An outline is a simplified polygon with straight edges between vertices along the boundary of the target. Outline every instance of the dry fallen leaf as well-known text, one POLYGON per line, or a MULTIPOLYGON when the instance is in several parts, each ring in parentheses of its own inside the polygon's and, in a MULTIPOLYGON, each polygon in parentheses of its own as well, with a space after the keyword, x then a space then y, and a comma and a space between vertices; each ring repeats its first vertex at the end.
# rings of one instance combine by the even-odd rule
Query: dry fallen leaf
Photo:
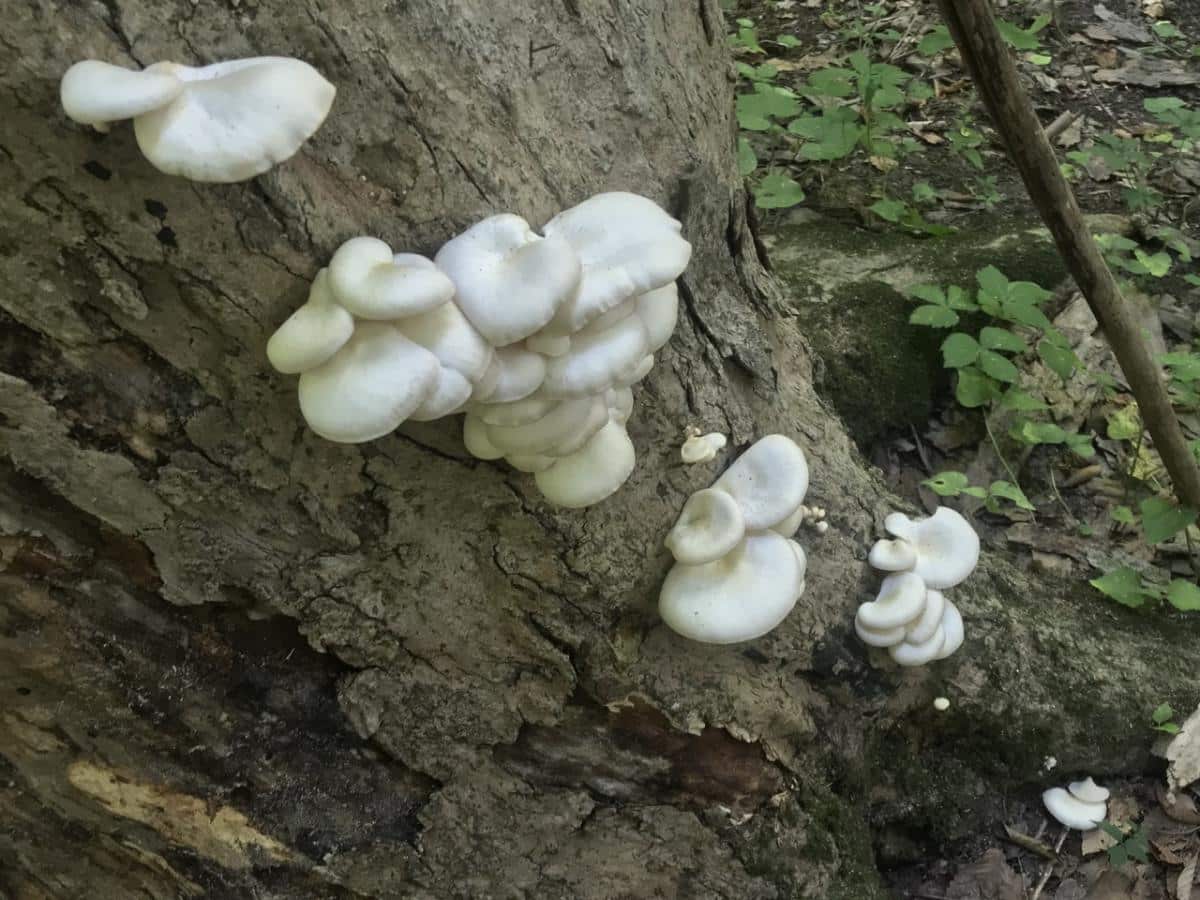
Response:
POLYGON ((880 156, 871 156, 869 159, 870 164, 881 172, 889 172, 896 168, 899 164, 897 160, 893 158, 880 156))
POLYGON ((946 890, 945 900, 1024 900, 1025 893, 1022 879, 1007 865, 1003 852, 993 848, 985 852, 979 861, 960 869, 946 890))
POLYGON ((1181 64, 1172 60, 1160 59, 1132 54, 1121 68, 1115 69, 1108 67, 1098 70, 1093 77, 1096 81, 1104 83, 1116 83, 1155 87, 1200 84, 1200 72, 1189 71, 1181 64))
POLYGON ((1111 48, 1097 49, 1093 54, 1095 62, 1106 69, 1115 69, 1119 61, 1119 55, 1115 49, 1111 48))
POLYGON ((1190 825, 1200 825, 1200 804, 1186 791, 1171 792, 1160 782, 1156 787, 1156 794, 1163 812, 1170 818, 1175 821, 1190 825))
POLYGON ((1142 0, 1142 10, 1144 14, 1150 18, 1157 19, 1162 17, 1164 13, 1164 5, 1163 0, 1142 0))
POLYGON ((1086 900, 1130 900, 1132 884, 1128 878, 1116 870, 1108 870, 1103 873, 1095 883, 1091 886, 1086 895, 1086 900))

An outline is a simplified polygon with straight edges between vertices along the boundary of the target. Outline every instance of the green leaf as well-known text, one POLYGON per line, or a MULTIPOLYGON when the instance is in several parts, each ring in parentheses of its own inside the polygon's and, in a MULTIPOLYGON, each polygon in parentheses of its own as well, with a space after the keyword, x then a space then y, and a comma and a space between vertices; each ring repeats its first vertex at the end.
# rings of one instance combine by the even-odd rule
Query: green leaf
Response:
POLYGON ((1028 51, 1039 48, 1040 42, 1036 35, 1046 23, 1039 24, 1043 17, 1039 16, 1029 29, 1023 29, 1003 19, 996 19, 996 26, 1004 40, 1017 50, 1028 51))
POLYGON ((1144 536, 1148 543, 1156 544, 1166 540, 1196 521, 1197 515, 1196 511, 1179 507, 1160 497, 1150 497, 1140 503, 1144 536))
POLYGON ((1186 103, 1181 99, 1177 97, 1169 96, 1170 97, 1146 98, 1143 102, 1144 109, 1153 114, 1157 114, 1186 107, 1186 103))
POLYGON ((1095 449, 1092 443, 1092 435, 1085 433, 1068 433, 1065 438, 1065 442, 1070 451, 1082 458, 1092 458, 1095 454, 1095 449))
POLYGON ((1066 433, 1060 426, 1051 423, 1025 420, 1013 426, 1009 434, 1015 439, 1031 445, 1050 444, 1060 444, 1066 441, 1066 433))
POLYGON ((1007 297, 1009 281, 995 266, 990 265, 980 270, 976 274, 977 282, 982 290, 993 297, 1000 298, 1007 297))
POLYGON ((759 208, 766 209, 788 208, 801 202, 805 199, 805 195, 800 185, 787 175, 778 172, 766 175, 755 189, 754 193, 756 204, 759 208))
POLYGON ((1134 250, 1135 257, 1152 277, 1160 278, 1168 274, 1172 266, 1172 261, 1170 255, 1164 251, 1160 251, 1151 255, 1144 252, 1140 247, 1134 250))
POLYGON ((1077 358, 1073 351, 1056 345, 1049 340, 1043 339, 1037 345, 1038 355, 1046 365, 1065 382, 1073 373, 1077 362, 1077 358))
POLYGON ((1147 596, 1142 588, 1140 575, 1133 569, 1129 567, 1121 567, 1115 570, 1089 582, 1094 587, 1102 593, 1119 603, 1130 608, 1139 608, 1146 602, 1147 596))
POLYGON ((771 118, 789 118, 798 114, 800 110, 799 99, 789 89, 759 82, 754 85, 755 89, 754 93, 741 94, 736 98, 735 110, 741 128, 752 131, 767 131, 771 126, 771 118))
POLYGON ((980 355, 980 345, 970 335, 960 332, 956 332, 949 335, 943 342, 941 346, 945 366, 951 368, 961 368, 974 362, 980 355))
POLYGON ((999 396, 999 391, 995 382, 979 370, 973 367, 967 367, 959 370, 955 393, 956 399, 959 404, 968 408, 975 408, 987 405, 999 396))
POLYGON ((989 494, 994 497, 1006 499, 1012 502, 1021 509, 1032 511, 1036 509, 1020 487, 1007 481, 998 480, 991 483, 989 490, 989 494))
POLYGON ((1135 516, 1130 507, 1124 505, 1120 505, 1110 510, 1110 517, 1116 522, 1124 524, 1133 524, 1135 520, 1135 516))
POLYGON ((939 328, 953 327, 959 320, 958 314, 947 307, 932 305, 923 305, 914 310, 909 319, 910 324, 939 328))
POLYGON ((947 290, 947 297, 950 307, 957 310, 970 311, 975 311, 980 308, 971 298, 970 293, 957 285, 950 285, 947 290))
POLYGON ((1007 292, 1007 298, 1012 301, 1024 305, 1039 305, 1052 296, 1052 292, 1046 290, 1034 282, 1024 281, 1010 282, 1007 292))
POLYGON ((909 289, 909 295, 933 304, 944 306, 948 305, 947 296, 939 286, 923 284, 917 285, 909 289))
POLYGON ((1170 720, 1174 717, 1174 711, 1170 703, 1162 703, 1152 713, 1152 720, 1155 725, 1160 725, 1170 720))
POLYGON ((739 174, 744 177, 749 175, 757 168, 758 162, 757 156, 750 142, 744 137, 739 136, 737 147, 737 162, 739 174))
POLYGON ((856 74, 850 69, 834 67, 828 67, 815 71, 810 75, 804 88, 805 92, 818 96, 845 98, 856 92, 853 83, 856 74))
POLYGON ((1186 37, 1174 24, 1168 21, 1158 21, 1153 23, 1152 27, 1158 37, 1165 39, 1180 38, 1186 37))
POLYGON ((1181 730, 1178 724, 1171 722, 1160 725, 1153 726, 1155 730, 1163 732, 1172 735, 1176 734, 1181 730))
POLYGON ((1143 428, 1136 403, 1131 403, 1113 412, 1108 418, 1106 432, 1108 438, 1115 440, 1132 440, 1141 435, 1143 428))
POLYGON ((1019 372, 1014 364, 1005 357, 991 350, 983 350, 979 355, 979 365, 985 373, 994 379, 1006 383, 1015 383, 1019 377, 1019 372))
POLYGON ((917 47, 917 52, 924 56, 932 56, 954 45, 954 43, 945 25, 938 25, 923 36, 917 47))
POLYGON ((1194 583, 1180 579, 1171 580, 1167 594, 1167 600, 1173 606, 1182 611, 1200 611, 1200 588, 1194 583))
POLYGON ((902 201, 885 199, 881 199, 871 206, 870 209, 874 213, 889 222, 898 222, 908 208, 907 204, 902 201))
POLYGON ((857 113, 852 107, 843 107, 827 111, 820 116, 806 115, 793 120, 788 127, 788 131, 806 139, 800 150, 802 157, 816 161, 829 161, 843 158, 853 152, 864 132, 857 113))
POLYGON ((1033 303, 1024 302, 1007 299, 1002 302, 999 314, 1004 319, 1035 328, 1039 328, 1044 330, 1052 328, 1052 324, 1041 310, 1033 303))
POLYGON ((1159 355, 1158 361, 1171 368, 1171 377, 1179 382, 1190 383, 1200 379, 1200 354, 1180 352, 1159 355))
POLYGON ((1028 412, 1044 410, 1048 408, 1046 404, 1027 393, 1015 388, 1010 388, 1001 399, 1000 404, 1003 408, 1020 412, 1028 412))
POLYGON ((1017 353, 1025 350, 1027 346, 1024 340, 1018 335, 1006 329, 988 326, 982 329, 980 333, 979 342, 986 349, 1017 353))
POLYGON ((795 36, 787 34, 777 36, 776 43, 788 48, 794 48, 801 45, 801 41, 795 36))
POLYGON ((947 471, 921 482, 940 496, 957 496, 969 485, 969 479, 965 474, 955 471, 947 471))
POLYGON ((936 190, 930 183, 923 181, 915 183, 912 187, 912 194, 914 202, 919 203, 930 203, 936 200, 938 195, 936 190))

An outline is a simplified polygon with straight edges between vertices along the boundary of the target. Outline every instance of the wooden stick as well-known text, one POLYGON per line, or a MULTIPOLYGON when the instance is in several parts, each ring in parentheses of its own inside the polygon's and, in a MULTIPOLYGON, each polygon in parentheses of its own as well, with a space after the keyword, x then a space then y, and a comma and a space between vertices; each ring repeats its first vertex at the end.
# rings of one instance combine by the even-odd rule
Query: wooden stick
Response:
POLYGON ((937 0, 941 13, 990 115, 1024 181, 1030 197, 1050 231, 1065 264, 1099 322, 1136 399, 1155 446, 1166 467, 1181 502, 1200 510, 1200 470, 1191 452, 1170 403, 1159 366, 1153 360, 1138 327, 1082 218, 1080 209, 1020 82, 1013 60, 996 27, 987 0, 937 0))

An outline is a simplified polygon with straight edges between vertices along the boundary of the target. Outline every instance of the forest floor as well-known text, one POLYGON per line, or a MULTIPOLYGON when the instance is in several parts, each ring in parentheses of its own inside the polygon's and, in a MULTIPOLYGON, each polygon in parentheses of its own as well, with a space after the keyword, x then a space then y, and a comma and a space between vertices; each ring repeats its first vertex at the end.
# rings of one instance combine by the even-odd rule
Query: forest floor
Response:
MULTIPOLYGON (((946 497, 975 514, 987 546, 1048 577, 1093 582, 1096 603, 1117 602, 1148 615, 1200 616, 1195 512, 1177 508, 1124 380, 1084 302, 1064 278, 1023 188, 976 97, 931 1, 736 0, 725 5, 738 72, 739 162, 755 193, 762 237, 823 362, 817 383, 894 490, 931 510, 946 497), (990 238, 964 250, 964 237, 999 229, 1014 239, 990 238), (1040 312, 1012 312, 1024 297, 1040 312)), ((1200 455, 1200 41, 1200 5, 1192 0, 999 0, 998 7, 1028 91, 1078 197, 1168 373, 1181 422, 1200 455)), ((1048 816, 1013 820, 1007 834, 982 834, 967 846, 942 848, 942 858, 897 862, 887 873, 896 896, 948 900, 976 898, 1200 900, 1200 793, 1167 795, 1160 771, 1110 781, 1109 829, 1065 835, 1048 816)), ((1169 741, 1189 712, 1164 705, 1146 712, 1146 743, 1169 741)), ((1046 784, 1054 784, 1053 760, 1046 760, 1046 784)), ((1183 727, 1200 732, 1200 714, 1183 727)), ((1086 773, 1061 773, 1062 784, 1086 773)))

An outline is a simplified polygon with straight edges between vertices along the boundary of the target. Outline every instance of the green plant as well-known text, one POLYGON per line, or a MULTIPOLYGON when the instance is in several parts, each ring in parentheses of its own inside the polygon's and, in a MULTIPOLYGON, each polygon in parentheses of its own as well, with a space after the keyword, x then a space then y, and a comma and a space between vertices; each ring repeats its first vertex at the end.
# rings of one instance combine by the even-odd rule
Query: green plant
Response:
POLYGON ((872 205, 869 209, 884 220, 898 225, 913 232, 938 236, 942 236, 953 233, 956 229, 952 227, 928 222, 916 207, 899 200, 884 198, 872 205))
POLYGON ((754 20, 747 18, 740 18, 735 21, 739 29, 727 39, 731 49, 757 54, 765 54, 766 52, 759 43, 754 20))
POLYGON ((1000 501, 1007 501, 1024 510, 1031 511, 1035 509, 1019 486, 1003 480, 993 481, 988 488, 970 485, 968 477, 963 473, 955 471, 946 471, 921 482, 940 496, 958 496, 963 494, 984 500, 985 508, 994 513, 1000 511, 1000 501))
POLYGON ((1163 703, 1154 709, 1151 715, 1151 726, 1154 730, 1169 734, 1176 734, 1180 731, 1180 727, 1174 720, 1175 712, 1169 703, 1163 703))
POLYGON ((1123 200, 1130 211, 1151 209, 1163 203, 1163 195, 1149 184, 1149 175, 1160 153, 1146 150, 1142 141, 1113 134, 1100 135, 1090 148, 1068 152, 1067 159, 1086 167, 1093 158, 1100 159, 1111 172, 1124 176, 1123 200))
POLYGON ((1144 863, 1148 862, 1149 844, 1148 834, 1144 826, 1140 824, 1126 831, 1106 821, 1100 823, 1099 827, 1117 842, 1108 851, 1108 858, 1111 865, 1117 868, 1122 867, 1132 859, 1144 863))
POLYGON ((946 133, 952 151, 961 156, 975 169, 982 171, 985 166, 979 149, 984 143, 983 135, 965 120, 961 120, 946 133))
POLYGON ((1151 602, 1155 605, 1165 601, 1178 610, 1188 612, 1200 610, 1200 589, 1192 582, 1175 578, 1166 585, 1147 579, 1131 567, 1123 566, 1088 582, 1103 594, 1121 605, 1135 609, 1140 608, 1151 602))

